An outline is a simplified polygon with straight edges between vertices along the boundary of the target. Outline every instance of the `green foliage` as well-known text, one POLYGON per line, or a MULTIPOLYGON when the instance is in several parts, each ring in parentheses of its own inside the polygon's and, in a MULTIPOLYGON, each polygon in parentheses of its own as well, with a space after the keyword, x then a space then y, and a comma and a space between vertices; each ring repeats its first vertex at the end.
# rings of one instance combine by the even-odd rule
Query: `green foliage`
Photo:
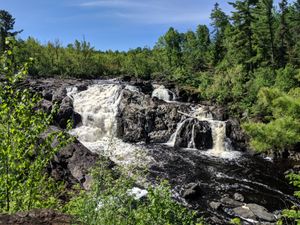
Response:
MULTIPOLYGON (((89 192, 83 192, 78 196, 71 200, 66 207, 66 211, 72 214, 81 222, 88 225, 99 224, 112 225, 123 224, 142 225, 151 224, 155 225, 174 224, 196 224, 197 220, 194 212, 189 211, 174 201, 171 195, 170 186, 165 182, 154 188, 152 187, 148 188, 148 196, 142 199, 137 199, 129 192, 134 186, 134 180, 127 177, 121 174, 116 175, 116 171, 112 172, 100 167, 93 172, 94 182, 92 188, 89 192)), ((200 225, 200 219, 197 223, 200 225)))
POLYGON ((14 29, 15 20, 10 13, 4 10, 0 10, 0 54, 3 54, 6 49, 5 46, 6 46, 5 41, 7 37, 12 37, 16 35, 22 31, 17 31, 13 32, 12 30, 14 29))
MULTIPOLYGON (((288 219, 295 222, 297 225, 300 224, 300 210, 299 206, 293 206, 292 209, 289 209, 283 210, 282 215, 284 218, 284 220, 288 219)), ((300 199, 300 175, 299 173, 297 174, 291 173, 287 175, 287 177, 290 181, 291 184, 295 186, 295 187, 299 190, 295 192, 295 196, 300 199)), ((278 224, 283 224, 283 219, 278 220, 278 224)))
POLYGON ((259 111, 265 111, 265 119, 269 123, 245 123, 243 126, 246 131, 251 138, 251 146, 258 151, 264 151, 272 149, 279 150, 283 150, 287 148, 291 148, 294 145, 300 142, 300 98, 291 96, 283 93, 278 90, 279 89, 262 88, 258 95, 258 103, 259 111))
POLYGON ((14 64, 14 39, 6 39, 7 49, 1 57, 1 71, 6 76, 0 86, 0 100, 1 104, 0 109, 0 184, 0 212, 12 212, 24 210, 29 210, 33 208, 57 207, 59 205, 58 192, 59 184, 57 184, 46 175, 45 169, 51 159, 64 143, 64 134, 60 132, 46 134, 49 125, 51 120, 51 115, 46 115, 42 110, 36 109, 40 99, 37 94, 33 94, 27 89, 21 89, 19 84, 25 77, 29 64, 25 64, 20 67, 14 64), (53 146, 54 138, 58 141, 56 146, 53 146))
POLYGON ((230 223, 230 224, 237 225, 241 225, 242 223, 240 218, 235 218, 231 220, 230 223))
POLYGON ((293 88, 299 86, 300 84, 299 79, 298 81, 297 76, 299 76, 300 72, 300 70, 290 65, 288 65, 284 68, 278 69, 276 72, 276 76, 275 85, 279 90, 287 92, 293 88))

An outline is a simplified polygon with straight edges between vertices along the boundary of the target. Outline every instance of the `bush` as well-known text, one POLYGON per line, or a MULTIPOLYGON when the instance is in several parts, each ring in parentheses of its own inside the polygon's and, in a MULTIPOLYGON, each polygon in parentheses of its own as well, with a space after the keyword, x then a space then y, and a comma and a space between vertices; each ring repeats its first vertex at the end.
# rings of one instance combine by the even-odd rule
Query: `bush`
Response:
POLYGON ((0 140, 0 212, 13 212, 33 209, 34 208, 46 208, 50 207, 55 208, 59 207, 58 190, 61 187, 46 175, 45 170, 55 153, 66 143, 64 133, 60 132, 48 134, 43 139, 41 135, 46 133, 52 117, 37 108, 40 99, 37 94, 33 94, 27 89, 19 87, 27 72, 28 64, 19 66, 14 63, 14 53, 15 47, 13 39, 7 39, 6 44, 8 45, 7 49, 1 57, 1 66, 0 70, 5 76, 4 81, 0 85, 0 140), (57 142, 56 146, 52 146, 55 138, 57 142))
MULTIPOLYGON (((251 138, 250 143, 252 147, 258 151, 264 151, 272 149, 275 150, 282 150, 287 149, 292 147, 296 144, 300 142, 300 97, 295 97, 282 93, 278 89, 262 88, 258 95, 258 103, 257 107, 260 111, 264 111, 264 120, 268 123, 257 123, 249 122, 244 124, 243 127, 251 138)), ((296 96, 298 95, 294 93, 296 96)))
POLYGON ((72 199, 66 207, 66 211, 76 217, 82 223, 90 225, 99 225, 103 224, 108 225, 116 225, 120 224, 135 225, 150 225, 181 224, 185 225, 196 224, 197 220, 196 213, 188 210, 173 200, 171 194, 170 187, 165 181, 155 188, 151 187, 147 189, 147 197, 138 199, 128 191, 134 187, 134 180, 119 174, 116 178, 116 173, 102 168, 93 171, 94 182, 91 190, 87 192, 82 192, 79 196, 72 199))

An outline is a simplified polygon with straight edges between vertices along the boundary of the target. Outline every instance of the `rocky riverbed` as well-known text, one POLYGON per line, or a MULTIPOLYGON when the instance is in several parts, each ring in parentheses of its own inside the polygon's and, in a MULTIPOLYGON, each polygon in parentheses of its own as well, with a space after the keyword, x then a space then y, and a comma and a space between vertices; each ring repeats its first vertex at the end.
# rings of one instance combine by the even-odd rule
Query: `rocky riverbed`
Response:
MULTIPOLYGON (((91 179, 88 173, 88 169, 94 166, 96 161, 107 156, 111 162, 111 166, 118 164, 122 166, 147 166, 149 173, 147 180, 155 183, 157 178, 169 180, 173 188, 175 198, 190 208, 197 209, 211 224, 227 224, 231 218, 238 217, 242 218, 245 224, 275 224, 281 209, 299 203, 292 195, 294 190, 286 181, 283 175, 283 169, 279 167, 273 162, 260 156, 256 156, 248 149, 247 138, 242 131, 237 120, 228 117, 225 109, 199 103, 195 97, 188 97, 187 93, 171 85, 153 84, 149 82, 125 81, 120 79, 103 81, 95 80, 68 80, 43 79, 39 80, 28 80, 25 86, 29 87, 34 91, 42 93, 44 99, 40 106, 49 113, 56 102, 59 106, 52 129, 65 129, 68 120, 73 121, 73 129, 69 132, 78 139, 61 150, 49 166, 48 171, 56 180, 65 180, 71 186, 76 183, 80 183, 82 187, 88 189, 91 179)), ((287 158, 293 156, 293 161, 299 156, 295 153, 281 156, 287 158)))

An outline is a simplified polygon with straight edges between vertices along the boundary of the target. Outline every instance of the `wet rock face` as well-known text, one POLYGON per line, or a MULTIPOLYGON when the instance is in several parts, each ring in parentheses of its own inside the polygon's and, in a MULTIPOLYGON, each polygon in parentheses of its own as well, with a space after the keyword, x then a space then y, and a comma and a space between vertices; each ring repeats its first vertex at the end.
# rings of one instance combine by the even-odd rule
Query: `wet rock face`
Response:
POLYGON ((80 114, 75 113, 73 109, 72 99, 67 96, 67 87, 76 87, 78 91, 82 91, 87 89, 88 85, 92 83, 91 81, 84 81, 73 79, 66 79, 64 80, 48 78, 46 79, 38 79, 34 80, 29 78, 23 86, 28 87, 35 92, 41 93, 43 99, 41 103, 41 107, 45 112, 50 113, 55 103, 58 104, 59 109, 54 117, 54 124, 61 128, 65 129, 69 120, 71 121, 74 127, 81 122, 80 114))
POLYGON ((102 164, 111 168, 115 165, 107 159, 105 159, 97 154, 93 153, 76 140, 61 149, 50 163, 48 167, 48 172, 55 180, 60 181, 64 181, 67 183, 67 187, 71 188, 75 184, 80 184, 84 188, 88 190, 91 184, 91 177, 89 174, 91 169, 98 163, 99 165, 102 164))
POLYGON ((67 96, 63 98, 59 108, 58 112, 54 118, 56 123, 62 128, 64 129, 67 127, 68 121, 71 121, 74 128, 75 126, 81 122, 81 117, 78 113, 74 112, 73 107, 72 99, 71 99, 67 96))
POLYGON ((248 149, 248 140, 237 119, 229 119, 226 123, 226 135, 231 141, 234 148, 235 149, 240 151, 244 151, 248 149))
POLYGON ((146 94, 136 92, 132 92, 128 90, 124 90, 120 104, 118 119, 118 136, 122 138, 124 141, 133 142, 137 142, 141 141, 161 143, 167 142, 172 134, 175 132, 177 123, 180 121, 182 115, 177 112, 180 111, 187 111, 185 106, 172 105, 156 99, 152 99, 149 95, 144 95, 146 94))
POLYGON ((207 121, 199 121, 196 119, 190 119, 182 126, 177 135, 175 143, 175 147, 180 147, 184 148, 193 147, 200 150, 205 150, 210 149, 214 146, 213 145, 212 133, 210 125, 207 121), (190 142, 195 142, 193 143, 190 142))

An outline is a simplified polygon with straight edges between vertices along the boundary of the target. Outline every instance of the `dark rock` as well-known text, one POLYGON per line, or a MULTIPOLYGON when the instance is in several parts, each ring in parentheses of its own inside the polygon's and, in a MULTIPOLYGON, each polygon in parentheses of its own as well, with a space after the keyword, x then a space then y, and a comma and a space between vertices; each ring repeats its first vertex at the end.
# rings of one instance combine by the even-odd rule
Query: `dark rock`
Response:
POLYGON ((276 217, 271 213, 268 212, 267 209, 262 206, 255 204, 245 204, 244 206, 235 208, 233 210, 237 217, 238 216, 244 218, 257 220, 261 220, 270 222, 274 222, 276 221, 276 217))
POLYGON ((209 205, 212 209, 217 210, 221 207, 221 203, 219 202, 210 202, 209 205))
POLYGON ((51 89, 45 89, 42 91, 42 95, 45 100, 52 101, 53 96, 52 91, 51 89))
POLYGON ((211 107, 210 112, 211 110, 212 115, 215 120, 224 121, 228 119, 228 115, 226 109, 222 107, 211 107))
POLYGON ((238 207, 233 209, 234 212, 236 216, 241 217, 246 219, 250 219, 254 220, 257 219, 256 216, 249 208, 242 206, 243 207, 238 207))
POLYGON ((186 111, 185 106, 181 106, 169 104, 162 101, 157 101, 153 100, 150 96, 142 93, 133 92, 128 90, 124 90, 120 104, 120 109, 118 117, 117 115, 118 125, 118 136, 124 140, 130 142, 137 142, 141 141, 162 143, 168 141, 171 135, 175 132, 177 124, 181 119, 182 115, 177 112, 180 111, 186 111))
POLYGON ((242 129, 237 119, 229 119, 226 123, 226 135, 231 141, 231 143, 233 147, 235 150, 244 151, 248 149, 248 140, 246 135, 242 129))
POLYGON ((276 217, 265 208, 264 207, 257 204, 247 204, 246 207, 247 207, 255 214, 258 219, 270 222, 272 222, 276 221, 276 217))
POLYGON ((197 149, 202 150, 206 150, 212 148, 213 144, 212 133, 210 126, 210 124, 206 121, 198 121, 200 120, 190 118, 183 122, 183 124, 177 134, 177 137, 175 142, 175 146, 177 147, 181 147, 185 148, 190 147, 194 147, 197 149), (192 140, 193 135, 194 137, 194 142, 195 146, 189 146, 189 144, 192 140))
POLYGON ((55 120, 58 125, 62 128, 65 129, 67 126, 68 121, 71 120, 72 123, 73 121, 73 127, 74 127, 81 122, 81 117, 78 113, 74 112, 72 103, 72 99, 70 99, 67 95, 62 101, 59 108, 57 115, 55 116, 55 120))
POLYGON ((232 207, 236 207, 241 206, 244 204, 240 202, 227 197, 225 197, 221 199, 221 203, 222 203, 227 206, 232 207))
POLYGON ((91 178, 89 175, 90 169, 98 163, 103 163, 107 164, 110 168, 114 166, 112 162, 107 159, 102 158, 98 155, 91 152, 79 142, 75 140, 74 142, 69 144, 60 150, 51 162, 47 169, 49 173, 55 180, 60 181, 66 181, 68 188, 75 184, 79 183, 85 188, 89 188, 91 183, 91 178))
POLYGON ((200 100, 200 94, 195 91, 191 90, 188 90, 180 88, 176 88, 175 92, 178 97, 179 100, 183 102, 198 103, 200 100))
POLYGON ((244 196, 242 194, 236 193, 234 195, 234 199, 238 201, 243 202, 244 200, 244 196))
POLYGON ((86 84, 78 84, 80 85, 76 85, 78 93, 79 92, 84 91, 88 89, 88 85, 86 84))
POLYGON ((199 184, 197 183, 191 183, 187 185, 185 190, 183 194, 183 197, 186 199, 195 200, 199 198, 200 196, 201 198, 201 188, 199 184))
POLYGON ((21 212, 13 214, 0 214, 0 225, 19 225, 17 224, 24 225, 70 225, 75 223, 78 224, 70 215, 65 214, 49 209, 36 209, 29 212, 21 212))
POLYGON ((47 100, 43 99, 40 104, 40 106, 44 112, 49 113, 51 113, 52 107, 53 106, 52 102, 47 100))
POLYGON ((52 98, 52 102, 60 102, 65 98, 67 94, 66 87, 64 86, 62 87, 61 87, 54 92, 52 98))

